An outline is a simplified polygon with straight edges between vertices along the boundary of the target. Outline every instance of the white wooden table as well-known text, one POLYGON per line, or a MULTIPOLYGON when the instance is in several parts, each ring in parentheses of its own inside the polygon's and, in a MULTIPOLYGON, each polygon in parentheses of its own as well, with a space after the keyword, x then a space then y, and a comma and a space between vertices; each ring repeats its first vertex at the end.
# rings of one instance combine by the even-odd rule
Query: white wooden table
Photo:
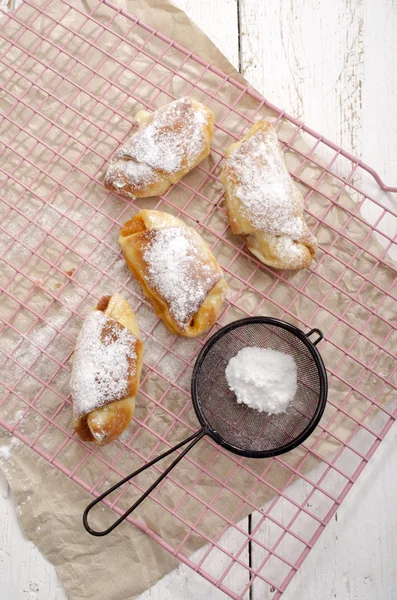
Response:
MULTIPOLYGON (((176 0, 210 37, 235 66, 273 103, 302 119, 313 128, 372 165, 387 183, 397 185, 397 36, 397 0, 209 0, 176 0)), ((283 597, 288 600, 397 600, 397 568, 395 564, 397 553, 397 476, 397 425, 391 431, 330 524, 300 569, 283 597)), ((24 539, 19 528, 12 499, 4 478, 0 473, 0 600, 65 600, 65 595, 52 567, 32 544, 24 539)), ((140 600, 226 599, 225 595, 186 567, 182 566, 141 596, 140 600)), ((264 589, 253 588, 250 600, 262 600, 264 589)))

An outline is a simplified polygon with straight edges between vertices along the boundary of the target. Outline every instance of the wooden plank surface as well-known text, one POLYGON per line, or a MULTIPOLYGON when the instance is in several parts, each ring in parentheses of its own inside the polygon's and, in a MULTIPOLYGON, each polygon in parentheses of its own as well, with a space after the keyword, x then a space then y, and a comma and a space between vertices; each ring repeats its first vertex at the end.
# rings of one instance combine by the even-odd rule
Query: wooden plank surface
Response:
POLYGON ((393 0, 295 0, 284 0, 278 3, 271 0, 240 0, 241 61, 242 71, 248 80, 271 102, 304 121, 314 129, 373 166, 385 180, 396 183, 396 147, 397 121, 395 114, 397 87, 396 53, 397 3, 393 0))
POLYGON ((239 61, 239 35, 238 4, 237 0, 177 0, 175 3, 187 13, 192 19, 208 36, 233 65, 238 69, 239 61))
MULTIPOLYGON (((239 66, 250 82, 272 102, 298 117, 314 128, 374 166, 389 184, 397 184, 397 161, 396 143, 397 123, 395 104, 397 89, 397 39, 395 35, 397 24, 397 4, 394 0, 284 0, 177 0, 177 2, 210 37, 235 66, 239 66)), ((394 427, 338 512, 338 520, 331 523, 300 569, 283 597, 287 600, 379 600, 397 600, 397 571, 394 558, 397 554, 396 516, 397 482, 395 467, 397 456, 397 431, 394 427)), ((66 600, 53 568, 21 534, 5 480, 0 476, 0 585, 1 600, 66 600)), ((140 600, 226 599, 225 595, 186 567, 182 566, 140 597, 140 600)), ((269 588, 257 584, 253 587, 250 600, 265 600, 273 596, 269 588)), ((239 541, 230 533, 227 547, 232 551, 239 541)), ((260 558, 253 553, 252 560, 257 563, 260 558)), ((244 579, 247 575, 239 572, 238 577, 244 579)))

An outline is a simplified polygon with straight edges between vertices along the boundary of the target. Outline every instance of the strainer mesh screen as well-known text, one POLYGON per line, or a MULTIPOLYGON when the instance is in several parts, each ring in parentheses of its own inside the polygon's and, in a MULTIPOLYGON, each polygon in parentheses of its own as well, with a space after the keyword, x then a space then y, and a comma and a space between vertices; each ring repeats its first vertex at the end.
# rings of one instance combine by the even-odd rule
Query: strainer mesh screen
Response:
POLYGON ((252 323, 243 325, 227 332, 212 345, 197 371, 197 404, 207 425, 227 444, 234 446, 242 451, 253 452, 272 451, 292 442, 302 434, 314 417, 319 403, 320 389, 320 381, 319 372, 311 352, 304 342, 293 333, 276 325, 264 323, 252 323), (238 404, 234 393, 229 389, 225 374, 225 370, 230 359, 247 346, 273 349, 293 356, 297 366, 298 386, 296 394, 285 413, 271 415, 267 413, 255 410, 243 404, 238 404))

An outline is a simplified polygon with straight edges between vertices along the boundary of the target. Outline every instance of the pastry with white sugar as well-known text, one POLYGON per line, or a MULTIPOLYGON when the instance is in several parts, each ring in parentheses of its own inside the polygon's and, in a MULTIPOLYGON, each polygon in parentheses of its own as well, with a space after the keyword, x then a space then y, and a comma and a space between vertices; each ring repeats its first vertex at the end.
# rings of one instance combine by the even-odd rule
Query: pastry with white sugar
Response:
POLYGON ((143 356, 143 343, 140 338, 139 326, 134 313, 126 300, 118 294, 102 297, 95 309, 87 315, 77 339, 70 382, 73 402, 73 421, 74 429, 81 439, 94 442, 101 446, 108 444, 119 436, 126 429, 132 418, 135 406, 135 397, 138 392, 143 356))
POLYGON ((209 154, 213 131, 214 113, 202 104, 190 98, 182 97, 160 108, 154 112, 139 111, 135 117, 139 127, 122 147, 118 149, 110 159, 105 179, 105 186, 110 190, 134 198, 141 198, 164 194, 168 189, 202 161, 209 154))
POLYGON ((158 211, 142 210, 122 227, 119 242, 129 268, 141 286, 145 294, 150 300, 156 313, 171 332, 188 337, 195 337, 208 330, 215 322, 219 315, 226 292, 227 286, 222 270, 211 252, 197 232, 172 215, 158 211))
POLYGON ((221 178, 226 190, 226 204, 230 225, 233 233, 243 235, 249 250, 263 263, 277 269, 299 270, 309 266, 315 254, 317 243, 314 237, 310 232, 304 219, 304 197, 292 179, 287 169, 275 129, 269 121, 258 121, 250 130, 247 135, 226 150, 226 162, 222 172, 221 178))

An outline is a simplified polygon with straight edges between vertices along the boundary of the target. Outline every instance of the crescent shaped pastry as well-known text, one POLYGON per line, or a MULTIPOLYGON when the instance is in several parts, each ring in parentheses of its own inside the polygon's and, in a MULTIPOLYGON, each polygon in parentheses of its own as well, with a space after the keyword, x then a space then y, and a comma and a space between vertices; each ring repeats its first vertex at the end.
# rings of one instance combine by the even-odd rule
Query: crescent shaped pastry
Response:
POLYGON ((274 127, 268 121, 260 121, 253 126, 245 137, 229 147, 226 152, 226 163, 222 172, 221 178, 226 190, 226 205, 231 228, 234 233, 246 236, 246 246, 263 263, 277 269, 299 270, 309 266, 315 254, 317 243, 304 221, 304 198, 292 179, 287 169, 274 127))
POLYGON ((143 359, 143 343, 140 338, 140 331, 135 315, 127 301, 118 294, 102 298, 95 309, 87 315, 77 339, 70 382, 73 402, 73 425, 76 432, 82 440, 95 442, 99 446, 106 445, 121 435, 131 421, 135 406, 135 396, 138 392, 143 359))
POLYGON ((145 294, 150 300, 157 315, 171 332, 188 337, 196 337, 209 329, 215 322, 220 312, 227 288, 221 268, 211 252, 198 233, 170 214, 157 211, 142 210, 122 227, 119 239, 128 267, 141 286, 145 294))
POLYGON ((214 114, 207 107, 187 97, 183 97, 168 104, 153 112, 139 111, 135 118, 138 123, 138 129, 128 140, 110 159, 105 179, 105 187, 110 190, 134 198, 143 198, 163 194, 174 184, 209 155, 213 131, 214 114))

